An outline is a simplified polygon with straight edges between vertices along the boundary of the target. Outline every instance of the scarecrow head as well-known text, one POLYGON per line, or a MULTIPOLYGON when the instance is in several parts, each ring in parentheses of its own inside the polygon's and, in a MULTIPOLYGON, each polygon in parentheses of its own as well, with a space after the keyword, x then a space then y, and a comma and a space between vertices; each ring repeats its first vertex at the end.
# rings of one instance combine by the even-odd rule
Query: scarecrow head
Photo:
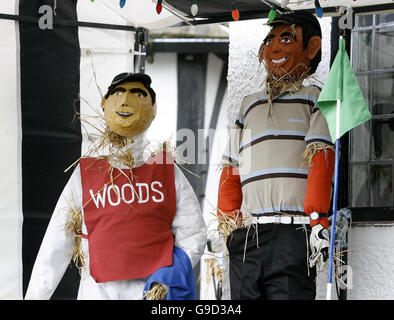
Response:
POLYGON ((151 82, 151 78, 147 75, 139 73, 123 73, 116 76, 109 87, 107 93, 103 98, 101 104, 107 125, 111 130, 122 137, 131 138, 140 134, 147 130, 155 116, 155 93, 150 86, 151 82))
POLYGON ((261 45, 259 52, 259 62, 264 61, 267 69, 274 78, 279 78, 288 75, 297 80, 303 75, 309 75, 315 72, 321 59, 321 37, 322 37, 320 25, 318 21, 314 15, 306 11, 296 11, 294 12, 287 12, 277 17, 273 20, 267 23, 272 28, 261 45))

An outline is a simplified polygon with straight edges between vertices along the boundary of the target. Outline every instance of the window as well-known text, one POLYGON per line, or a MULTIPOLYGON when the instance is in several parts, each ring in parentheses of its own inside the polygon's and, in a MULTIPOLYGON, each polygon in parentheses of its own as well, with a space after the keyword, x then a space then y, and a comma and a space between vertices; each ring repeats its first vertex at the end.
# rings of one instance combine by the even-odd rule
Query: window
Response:
POLYGON ((348 157, 349 161, 349 191, 348 206, 352 208, 354 218, 358 212, 365 217, 360 220, 381 221, 394 221, 393 175, 394 161, 393 155, 394 137, 394 14, 377 14, 373 15, 358 15, 355 19, 355 26, 351 34, 351 56, 352 64, 367 103, 373 116, 371 120, 360 125, 350 132, 349 149, 348 157))

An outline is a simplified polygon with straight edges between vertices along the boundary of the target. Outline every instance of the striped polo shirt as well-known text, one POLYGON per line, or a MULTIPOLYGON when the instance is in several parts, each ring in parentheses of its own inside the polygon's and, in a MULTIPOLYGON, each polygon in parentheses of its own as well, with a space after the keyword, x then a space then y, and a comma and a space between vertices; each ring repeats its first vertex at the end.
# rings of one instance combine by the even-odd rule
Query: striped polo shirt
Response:
POLYGON ((309 144, 318 143, 332 146, 331 140, 326 120, 318 108, 317 101, 321 89, 315 86, 304 86, 295 92, 286 92, 272 99, 272 108, 270 108, 265 90, 244 97, 243 101, 233 128, 229 132, 229 140, 224 152, 222 161, 223 165, 231 165, 239 168, 243 197, 242 212, 254 215, 273 214, 282 213, 296 215, 305 215, 303 207, 306 189, 309 163, 301 157, 309 144))

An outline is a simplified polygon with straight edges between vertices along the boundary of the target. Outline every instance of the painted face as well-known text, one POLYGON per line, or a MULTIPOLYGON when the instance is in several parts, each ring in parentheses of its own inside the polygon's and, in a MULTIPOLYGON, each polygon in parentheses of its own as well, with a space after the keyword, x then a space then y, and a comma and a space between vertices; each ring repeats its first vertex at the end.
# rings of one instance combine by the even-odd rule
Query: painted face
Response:
POLYGON ((287 74, 291 74, 293 77, 297 78, 303 74, 310 66, 310 59, 307 50, 303 49, 302 29, 300 26, 280 25, 273 28, 269 33, 261 45, 259 54, 260 62, 263 58, 270 73, 277 77, 281 77, 287 74))
POLYGON ((135 136, 145 131, 150 125, 155 116, 154 107, 152 103, 152 98, 149 92, 141 82, 126 82, 116 86, 109 97, 101 102, 107 124, 115 133, 128 138, 135 136))

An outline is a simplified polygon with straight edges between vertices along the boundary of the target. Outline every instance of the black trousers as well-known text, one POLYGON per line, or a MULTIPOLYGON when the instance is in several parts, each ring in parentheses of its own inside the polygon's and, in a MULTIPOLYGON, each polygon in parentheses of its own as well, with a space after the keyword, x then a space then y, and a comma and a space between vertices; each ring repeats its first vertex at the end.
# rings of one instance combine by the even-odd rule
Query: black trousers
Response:
POLYGON ((230 276, 231 300, 311 300, 315 299, 316 291, 315 281, 316 277, 316 268, 309 268, 308 276, 306 235, 309 241, 310 226, 307 226, 307 236, 302 225, 284 224, 259 224, 251 226, 248 233, 247 228, 238 229, 229 235, 227 243, 230 259, 230 276))

